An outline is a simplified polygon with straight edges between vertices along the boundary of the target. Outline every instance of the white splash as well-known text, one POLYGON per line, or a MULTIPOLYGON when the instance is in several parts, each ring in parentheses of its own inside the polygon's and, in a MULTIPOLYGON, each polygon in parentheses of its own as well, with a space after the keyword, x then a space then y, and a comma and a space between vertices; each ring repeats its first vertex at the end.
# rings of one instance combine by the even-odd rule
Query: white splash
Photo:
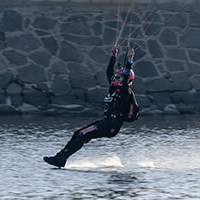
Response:
POLYGON ((69 160, 65 166, 64 168, 67 169, 73 169, 88 168, 92 169, 93 168, 122 168, 123 166, 123 165, 120 159, 117 155, 107 156, 109 155, 95 155, 91 157, 78 157, 73 160, 69 160))
POLYGON ((137 164, 145 168, 155 168, 154 162, 152 161, 145 161, 147 162, 143 161, 145 162, 138 162, 137 164))

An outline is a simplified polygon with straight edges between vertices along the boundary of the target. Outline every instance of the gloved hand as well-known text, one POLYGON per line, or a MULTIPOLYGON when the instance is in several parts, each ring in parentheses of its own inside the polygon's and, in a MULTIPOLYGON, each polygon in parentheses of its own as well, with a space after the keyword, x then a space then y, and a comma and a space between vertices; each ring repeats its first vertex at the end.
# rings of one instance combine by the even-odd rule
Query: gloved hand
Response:
POLYGON ((111 51, 111 55, 115 57, 117 57, 118 50, 116 46, 114 46, 111 51))
POLYGON ((133 48, 129 50, 128 55, 128 60, 132 62, 133 62, 133 58, 135 54, 134 49, 133 48))

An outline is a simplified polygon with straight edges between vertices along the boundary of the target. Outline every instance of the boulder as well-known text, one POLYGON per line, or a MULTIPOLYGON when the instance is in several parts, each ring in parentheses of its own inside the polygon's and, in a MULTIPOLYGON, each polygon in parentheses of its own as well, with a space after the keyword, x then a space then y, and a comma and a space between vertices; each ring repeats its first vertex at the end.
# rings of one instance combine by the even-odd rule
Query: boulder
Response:
POLYGON ((97 80, 97 84, 104 87, 109 87, 109 84, 106 73, 105 71, 101 71, 97 72, 96 76, 97 80))
MULTIPOLYGON (((142 59, 146 54, 147 53, 143 50, 141 49, 143 48, 139 48, 135 53, 135 55, 133 59, 134 59, 134 63, 135 62, 138 60, 142 59)), ((136 47, 134 48, 137 48, 137 44, 136 47)), ((123 58, 124 60, 124 57, 123 58)))
POLYGON ((21 54, 14 50, 10 50, 8 51, 4 51, 3 54, 10 63, 10 64, 14 64, 18 66, 19 66, 23 65, 27 63, 27 59, 25 55, 21 54))
POLYGON ((180 45, 183 47, 189 48, 193 48, 200 49, 200 30, 198 29, 189 28, 189 30, 188 28, 184 35, 180 37, 180 45))
POLYGON ((70 68, 71 73, 70 75, 71 79, 71 83, 74 88, 81 88, 83 89, 93 87, 96 85, 96 82, 94 77, 95 76, 90 73, 88 68, 82 65, 76 63, 72 63, 67 66, 70 68))
POLYGON ((76 97, 74 93, 70 92, 71 93, 67 93, 59 95, 54 95, 50 97, 50 99, 51 103, 59 105, 68 105, 74 103, 76 101, 76 97))
MULTIPOLYGON (((86 64, 88 67, 89 71, 92 71, 90 72, 96 74, 98 72, 102 70, 102 67, 104 70, 104 67, 94 62, 90 61, 89 60, 86 64)), ((106 69, 105 70, 106 72, 106 69)))
POLYGON ((46 93, 38 91, 34 89, 28 90, 30 89, 24 89, 22 92, 23 97, 23 101, 26 103, 31 105, 37 107, 37 108, 43 106, 41 107, 45 107, 49 104, 49 100, 46 93))
POLYGON ((104 44, 111 45, 113 45, 115 42, 116 38, 114 37, 116 34, 116 30, 108 29, 110 28, 105 28, 104 31, 103 36, 103 40, 104 44))
POLYGON ((74 89, 75 94, 77 99, 79 102, 84 103, 86 100, 86 98, 85 91, 86 93, 85 89, 74 89))
POLYGON ((183 92, 177 92, 172 95, 173 102, 176 104, 180 104, 183 103, 187 106, 190 106, 198 111, 200 111, 200 100, 199 102, 200 96, 200 92, 195 93, 183 92))
POLYGON ((6 10, 3 15, 3 17, 0 24, 0 29, 4 31, 22 31, 22 24, 23 20, 21 15, 17 12, 16 11, 6 10))
POLYGON ((188 69, 189 75, 200 74, 200 65, 194 64, 189 63, 188 65, 188 69))
POLYGON ((35 86, 34 84, 35 89, 39 89, 37 90, 45 92, 49 93, 50 92, 49 89, 50 86, 48 82, 41 82, 37 83, 35 86))
POLYGON ((79 116, 84 117, 84 116, 91 117, 89 116, 93 117, 96 117, 97 115, 97 113, 95 109, 91 108, 82 108, 84 109, 80 108, 83 110, 79 110, 79 106, 80 105, 73 105, 73 104, 66 107, 58 107, 60 106, 56 107, 50 108, 42 112, 46 115, 49 116, 55 116, 59 115, 58 116, 62 115, 66 116, 66 115, 70 117, 75 117, 79 116), (77 109, 78 107, 78 110, 75 109, 77 109))
POLYGON ((6 91, 7 93, 10 97, 11 98, 11 102, 12 106, 17 107, 21 105, 22 105, 23 101, 23 99, 21 95, 22 87, 19 85, 15 83, 11 83, 7 88, 6 91))
POLYGON ((21 106, 23 103, 23 97, 19 94, 12 94, 11 96, 10 94, 11 105, 15 107, 21 106))
POLYGON ((167 105, 164 109, 164 114, 175 115, 179 115, 180 114, 178 109, 177 108, 175 104, 171 104, 167 105))
POLYGON ((61 33, 67 33, 81 35, 87 35, 87 36, 91 35, 91 27, 88 26, 88 25, 81 23, 77 22, 74 22, 70 23, 65 23, 61 24, 61 28, 60 29, 61 33))
POLYGON ((22 68, 18 69, 18 76, 21 81, 27 83, 36 83, 46 81, 46 77, 44 69, 38 65, 32 64, 33 63, 29 64, 29 65, 22 68))
POLYGON ((96 62, 98 63, 102 63, 107 64, 109 62, 110 56, 109 56, 101 49, 97 47, 94 47, 94 49, 93 47, 89 53, 90 58, 96 62))
POLYGON ((174 90, 178 90, 182 91, 180 90, 184 91, 183 90, 187 91, 190 90, 190 86, 188 74, 187 72, 180 72, 178 73, 171 73, 172 83, 173 81, 174 90))
POLYGON ((5 49, 6 47, 6 46, 5 42, 0 40, 0 51, 5 49))
POLYGON ((104 99, 108 92, 108 89, 96 86, 95 88, 91 88, 87 90, 86 95, 86 99, 88 102, 95 103, 99 103, 103 102, 104 99))
POLYGON ((7 88, 6 91, 9 95, 16 94, 21 94, 22 88, 21 86, 15 83, 11 83, 7 88))
POLYGON ((86 16, 83 14, 76 13, 71 15, 70 15, 67 20, 67 21, 71 22, 75 22, 84 23, 84 24, 88 22, 88 20, 87 16, 86 16))
POLYGON ((200 27, 200 20, 199 22, 200 17, 200 13, 197 11, 193 11, 195 12, 189 12, 189 25, 192 27, 200 27))
POLYGON ((133 83, 131 87, 134 92, 134 93, 139 94, 145 94, 146 93, 146 89, 144 81, 139 77, 135 77, 133 83))
POLYGON ((6 39, 5 33, 1 31, 0 32, 0 41, 5 41, 6 39))
POLYGON ((20 36, 15 36, 8 38, 7 42, 9 47, 11 47, 15 49, 20 50, 27 52, 29 52, 34 50, 40 47, 40 42, 36 37, 29 33, 28 34, 18 35, 20 36))
POLYGON ((27 16, 28 17, 25 17, 23 24, 25 29, 29 29, 31 23, 31 19, 27 16))
POLYGON ((102 34, 102 24, 99 22, 97 22, 93 24, 92 27, 93 31, 96 36, 98 36, 102 34))
POLYGON ((167 29, 163 29, 162 32, 159 37, 160 42, 165 46, 173 45, 177 45, 177 35, 171 30, 167 29))
POLYGON ((6 39, 5 34, 4 32, 0 31, 0 50, 1 50, 5 49, 6 45, 5 43, 6 39))
POLYGON ((4 104, 0 104, 0 114, 21 114, 21 112, 17 109, 10 105, 4 104))
POLYGON ((154 109, 150 112, 154 115, 162 115, 163 113, 163 111, 158 109, 154 109))
POLYGON ((63 41, 62 43, 61 41, 61 46, 59 56, 63 61, 74 61, 79 63, 83 61, 84 57, 85 56, 81 53, 80 52, 78 49, 69 43, 65 41, 63 41))
POLYGON ((138 103, 139 107, 144 107, 142 108, 147 107, 151 106, 151 100, 147 95, 137 94, 135 96, 138 103))
POLYGON ((177 27, 181 29, 184 29, 186 27, 187 23, 187 14, 183 12, 179 12, 174 15, 175 14, 166 14, 162 15, 164 16, 166 25, 164 26, 169 27, 174 27, 178 28, 177 27))
POLYGON ((193 50, 189 50, 189 56, 192 62, 193 61, 199 63, 200 63, 200 51, 193 50))
POLYGON ((163 74, 162 77, 165 78, 169 78, 169 73, 165 70, 167 69, 163 66, 162 62, 161 64, 159 64, 156 66, 159 72, 163 74))
POLYGON ((53 63, 51 67, 52 71, 56 74, 69 74, 70 72, 70 71, 68 67, 65 63, 61 61, 56 61, 58 62, 53 63))
POLYGON ((70 115, 72 118, 72 116, 69 110, 66 110, 66 109, 62 107, 56 106, 49 105, 48 109, 44 110, 43 113, 44 115, 49 116, 57 116, 66 115, 70 115))
POLYGON ((169 79, 161 78, 153 78, 155 79, 150 79, 146 81, 145 86, 146 86, 146 90, 149 92, 156 92, 169 91, 173 90, 173 85, 170 81, 169 79))
POLYGON ((137 62, 137 63, 134 67, 134 71, 137 76, 144 77, 144 78, 157 77, 159 76, 156 68, 152 63, 153 62, 147 61, 139 61, 141 62, 137 62))
POLYGON ((158 108, 159 109, 163 110, 167 105, 172 104, 172 99, 170 93, 171 92, 157 92, 155 93, 151 93, 152 98, 153 96, 154 101, 158 108))
POLYGON ((5 92, 1 87, 0 90, 0 104, 5 104, 5 92))
POLYGON ((153 58, 163 58, 163 54, 161 48, 156 40, 148 40, 148 44, 149 50, 153 58))
POLYGON ((0 56, 0 70, 6 69, 6 65, 2 59, 1 58, 0 56))
POLYGON ((70 85, 69 81, 64 80, 61 76, 57 75, 55 75, 51 85, 51 89, 54 94, 57 95, 62 95, 67 93, 71 91, 72 90, 71 83, 70 85))
POLYGON ((184 63, 183 62, 167 60, 165 63, 166 68, 170 71, 183 71, 184 69, 184 63))
POLYGON ((154 23, 146 23, 144 26, 145 34, 148 36, 153 36, 151 35, 156 36, 158 35, 158 34, 161 30, 162 25, 154 23))
POLYGON ((156 109, 158 108, 154 105, 151 106, 146 108, 142 108, 140 111, 140 115, 143 115, 141 116, 145 115, 149 116, 154 115, 159 115, 163 114, 163 111, 158 109, 156 109))
POLYGON ((12 78, 12 77, 11 73, 7 72, 8 73, 0 74, 0 87, 4 89, 7 88, 7 87, 9 84, 12 78))
POLYGON ((45 38, 41 38, 43 44, 46 50, 50 52, 52 55, 56 55, 56 54, 58 50, 58 44, 54 37, 43 37, 45 38))
POLYGON ((190 106, 187 106, 183 104, 181 104, 177 106, 177 108, 181 115, 182 114, 197 114, 197 111, 195 111, 194 107, 190 106))
POLYGON ((48 67, 50 62, 51 54, 47 53, 49 52, 42 51, 39 51, 35 52, 28 57, 36 63, 44 67, 48 67))
POLYGON ((36 114, 40 113, 40 110, 33 106, 29 104, 23 103, 22 105, 18 107, 18 110, 23 114, 36 114))
POLYGON ((200 91, 200 74, 196 74, 192 76, 189 78, 189 80, 192 86, 196 91, 200 91))
POLYGON ((64 105, 51 104, 47 107, 50 108, 51 110, 51 108, 59 110, 72 111, 80 111, 84 109, 85 108, 81 105, 76 104, 64 105))
POLYGON ((35 19, 32 25, 34 25, 32 26, 38 29, 47 30, 54 29, 55 25, 56 25, 56 21, 48 18, 43 15, 44 16, 40 16, 35 19))
POLYGON ((186 60, 186 55, 185 50, 179 49, 166 49, 167 53, 167 57, 182 60, 180 61, 186 60))

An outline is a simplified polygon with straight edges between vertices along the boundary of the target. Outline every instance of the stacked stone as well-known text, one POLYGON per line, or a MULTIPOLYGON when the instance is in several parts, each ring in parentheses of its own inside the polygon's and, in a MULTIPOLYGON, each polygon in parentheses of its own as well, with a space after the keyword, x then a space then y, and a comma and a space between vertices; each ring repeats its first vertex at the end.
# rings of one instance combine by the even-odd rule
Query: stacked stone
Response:
MULTIPOLYGON (((31 9, 27 11, 5 10, 0 14, 0 105, 2 111, 25 112, 29 111, 34 112, 44 111, 47 113, 61 112, 58 105, 67 112, 90 112, 83 107, 92 107, 99 108, 100 104, 108 90, 108 85, 105 72, 109 60, 111 47, 115 44, 117 23, 117 13, 105 12, 84 12, 46 11, 42 13, 31 12, 31 9), (68 107, 72 104, 78 104, 78 106, 68 107)), ((192 113, 200 110, 200 53, 199 46, 200 24, 198 20, 200 12, 184 12, 174 15, 174 12, 162 11, 157 11, 143 23, 145 12, 135 12, 127 21, 126 25, 122 34, 122 38, 126 38, 130 31, 137 29, 131 36, 131 45, 135 44, 135 48, 140 47, 136 52, 133 68, 136 76, 133 88, 139 103, 144 113, 167 113, 171 112, 176 113, 192 113), (165 24, 172 16, 172 20, 165 24)), ((127 42, 122 39, 118 42, 121 43, 119 57, 119 61, 123 62, 127 42)), ((120 21, 121 25, 127 13, 122 13, 120 21)))
POLYGON ((135 81, 136 93, 142 93, 138 97, 138 101, 145 107, 150 107, 150 108, 143 110, 148 112, 167 113, 194 113, 200 110, 199 97, 200 99, 200 69, 199 62, 200 50, 199 52, 200 45, 199 40, 200 28, 200 24, 197 19, 200 15, 200 12, 193 12, 189 13, 181 12, 175 15, 173 13, 160 11, 155 14, 153 21, 148 27, 145 32, 145 36, 152 35, 152 33, 157 33, 147 41, 147 45, 143 45, 143 49, 138 50, 139 58, 137 58, 137 51, 136 54, 135 67, 134 67, 136 75, 138 76, 135 81), (136 85, 140 85, 139 89, 136 85))

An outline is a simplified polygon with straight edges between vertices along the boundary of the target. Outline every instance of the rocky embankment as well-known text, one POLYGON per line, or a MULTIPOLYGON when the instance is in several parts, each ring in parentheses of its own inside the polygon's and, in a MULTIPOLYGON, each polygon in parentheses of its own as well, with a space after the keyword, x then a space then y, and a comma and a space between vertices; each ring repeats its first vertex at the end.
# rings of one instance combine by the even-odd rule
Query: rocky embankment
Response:
MULTIPOLYGON (((101 102, 109 89, 105 73, 110 55, 110 50, 115 42, 117 21, 117 14, 109 11, 82 12, 73 10, 50 10, 38 11, 30 7, 26 9, 6 9, 1 11, 0 16, 0 114, 11 113, 21 114, 42 113, 47 115, 66 114, 97 115, 102 113, 101 102)), ((194 114, 200 112, 200 42, 199 38, 200 32, 200 11, 180 12, 175 15, 176 11, 158 10, 144 22, 145 12, 141 11, 133 13, 134 21, 129 17, 124 28, 120 41, 118 61, 123 62, 127 42, 122 42, 131 31, 136 31, 131 36, 131 45, 135 44, 135 48, 140 47, 136 51, 133 68, 135 72, 135 78, 133 89, 141 109, 141 114, 194 114), (166 24, 170 17, 173 18, 166 24)), ((120 19, 120 27, 121 25, 127 13, 122 13, 120 19)))

